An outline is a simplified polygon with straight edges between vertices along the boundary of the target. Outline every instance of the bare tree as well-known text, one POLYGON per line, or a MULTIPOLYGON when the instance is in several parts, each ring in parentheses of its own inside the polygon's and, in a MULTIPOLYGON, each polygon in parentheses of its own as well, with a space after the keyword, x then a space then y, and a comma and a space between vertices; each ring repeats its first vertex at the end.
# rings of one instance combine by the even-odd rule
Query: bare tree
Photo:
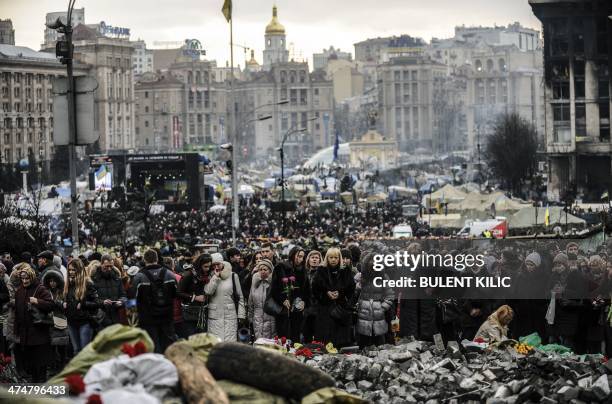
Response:
POLYGON ((519 192, 522 184, 534 174, 537 162, 537 131, 533 125, 516 113, 500 115, 494 127, 494 132, 488 139, 486 146, 485 157, 493 174, 500 180, 505 188, 515 192, 519 192))

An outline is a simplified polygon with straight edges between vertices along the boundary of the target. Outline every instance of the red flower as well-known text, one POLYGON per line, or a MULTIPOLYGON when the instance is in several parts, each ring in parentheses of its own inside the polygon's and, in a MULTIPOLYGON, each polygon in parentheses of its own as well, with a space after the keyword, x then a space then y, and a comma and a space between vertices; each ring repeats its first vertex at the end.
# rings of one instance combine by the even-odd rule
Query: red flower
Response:
POLYGON ((303 356, 309 359, 313 357, 313 354, 311 350, 305 347, 298 349, 295 353, 296 356, 303 356))
POLYGON ((147 349, 145 345, 142 341, 139 341, 133 345, 127 344, 129 343, 125 343, 122 345, 121 352, 122 352, 130 357, 134 357, 144 353, 147 353, 147 349))
POLYGON ((289 282, 289 278, 285 277, 282 278, 282 283, 285 284, 287 284, 289 282))
POLYGON ((100 395, 98 394, 91 394, 87 399, 86 404, 101 404, 103 403, 100 395))
POLYGON ((64 381, 68 386, 69 390, 69 394, 77 396, 85 391, 85 384, 81 375, 77 374, 72 374, 65 377, 64 381))
POLYGON ((135 355, 135 347, 127 343, 125 343, 122 345, 121 352, 125 354, 126 354, 130 357, 134 357, 135 355))
POLYGON ((295 275, 294 277, 293 275, 289 277, 289 279, 291 282, 295 282, 296 280, 295 275))
POLYGON ((286 337, 282 336, 284 337, 281 337, 281 344, 284 345, 285 345, 286 341, 286 337))
POLYGON ((147 349, 146 346, 143 341, 139 341, 134 345, 135 351, 135 356, 142 354, 147 353, 147 349))
POLYGON ((277 337, 279 336, 274 336, 274 339, 275 343, 278 343, 279 338, 277 337))

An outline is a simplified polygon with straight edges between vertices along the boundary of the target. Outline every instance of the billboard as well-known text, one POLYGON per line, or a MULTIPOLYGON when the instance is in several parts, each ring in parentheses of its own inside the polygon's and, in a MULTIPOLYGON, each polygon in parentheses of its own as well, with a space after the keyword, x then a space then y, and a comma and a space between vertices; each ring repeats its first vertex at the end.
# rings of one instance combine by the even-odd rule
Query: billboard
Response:
POLYGON ((112 164, 102 164, 93 172, 94 182, 94 188, 97 192, 99 190, 106 191, 110 191, 113 185, 112 181, 113 175, 113 168, 112 164))

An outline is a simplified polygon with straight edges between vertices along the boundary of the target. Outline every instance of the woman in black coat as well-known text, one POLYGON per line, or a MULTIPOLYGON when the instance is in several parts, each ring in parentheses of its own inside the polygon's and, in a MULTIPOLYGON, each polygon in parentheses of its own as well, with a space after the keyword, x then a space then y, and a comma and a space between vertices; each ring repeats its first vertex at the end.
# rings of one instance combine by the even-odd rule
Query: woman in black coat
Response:
POLYGON ((39 321, 53 309, 52 295, 43 285, 38 282, 35 271, 27 264, 21 264, 14 270, 18 271, 21 284, 16 290, 15 295, 15 332, 19 339, 16 349, 20 351, 20 357, 24 365, 24 370, 28 372, 32 383, 43 383, 46 379, 46 369, 48 362, 48 354, 51 348, 49 330, 50 324, 39 321))
POLYGON ((355 283, 352 271, 341 266, 342 258, 340 250, 336 248, 330 248, 327 252, 322 267, 317 271, 312 283, 312 293, 317 301, 317 318, 315 326, 315 338, 325 343, 332 342, 336 348, 352 344, 352 312, 349 303, 353 298, 355 291, 355 283))
POLYGON ((304 252, 300 247, 294 247, 290 252, 289 257, 289 261, 278 263, 274 269, 270 291, 270 295, 278 305, 282 306, 282 310, 280 314, 275 316, 276 324, 276 334, 280 337, 284 336, 295 342, 300 341, 300 334, 302 326, 303 314, 305 306, 304 291, 305 293, 305 276, 303 268, 304 252))
POLYGON ((93 333, 92 325, 94 316, 101 305, 97 291, 92 281, 88 278, 83 264, 80 259, 73 259, 68 266, 68 282, 65 283, 64 294, 65 300, 63 304, 67 319, 70 338, 73 348, 73 352, 76 354, 91 341, 93 333))

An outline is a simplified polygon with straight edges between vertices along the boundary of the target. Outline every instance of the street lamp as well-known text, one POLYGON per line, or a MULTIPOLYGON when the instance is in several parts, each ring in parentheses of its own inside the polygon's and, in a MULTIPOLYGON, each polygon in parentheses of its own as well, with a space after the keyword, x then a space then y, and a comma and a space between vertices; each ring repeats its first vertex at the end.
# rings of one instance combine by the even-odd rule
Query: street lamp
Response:
POLYGON ((76 170, 76 118, 75 97, 73 71, 72 14, 76 0, 69 0, 69 3, 66 18, 66 25, 59 18, 54 22, 45 25, 50 29, 56 30, 60 33, 64 33, 64 40, 58 40, 56 44, 56 55, 61 57, 60 62, 67 65, 68 103, 68 113, 70 141, 69 144, 69 162, 71 197, 71 214, 72 228, 73 254, 78 253, 79 245, 79 239, 77 209, 76 170))
MULTIPOLYGON (((234 246, 236 246, 237 241, 236 237, 239 226, 239 212, 238 187, 236 157, 238 144, 228 144, 225 148, 231 151, 231 171, 232 193, 232 241, 234 246)), ((243 127, 253 122, 268 120, 272 118, 272 115, 266 115, 261 117, 255 118, 244 123, 243 127)), ((238 139, 236 135, 234 139, 238 139)), ((239 133, 236 130, 235 133, 239 133)))
MULTIPOLYGON (((284 167, 284 146, 289 136, 293 134, 307 131, 309 129, 306 127, 302 128, 296 129, 291 129, 286 132, 282 139, 280 147, 277 149, 280 153, 281 171, 281 205, 282 219, 282 223, 283 237, 285 234, 285 218, 286 214, 285 197, 285 190, 284 167)), ((317 117, 306 120, 302 123, 304 123, 318 119, 317 117)))

